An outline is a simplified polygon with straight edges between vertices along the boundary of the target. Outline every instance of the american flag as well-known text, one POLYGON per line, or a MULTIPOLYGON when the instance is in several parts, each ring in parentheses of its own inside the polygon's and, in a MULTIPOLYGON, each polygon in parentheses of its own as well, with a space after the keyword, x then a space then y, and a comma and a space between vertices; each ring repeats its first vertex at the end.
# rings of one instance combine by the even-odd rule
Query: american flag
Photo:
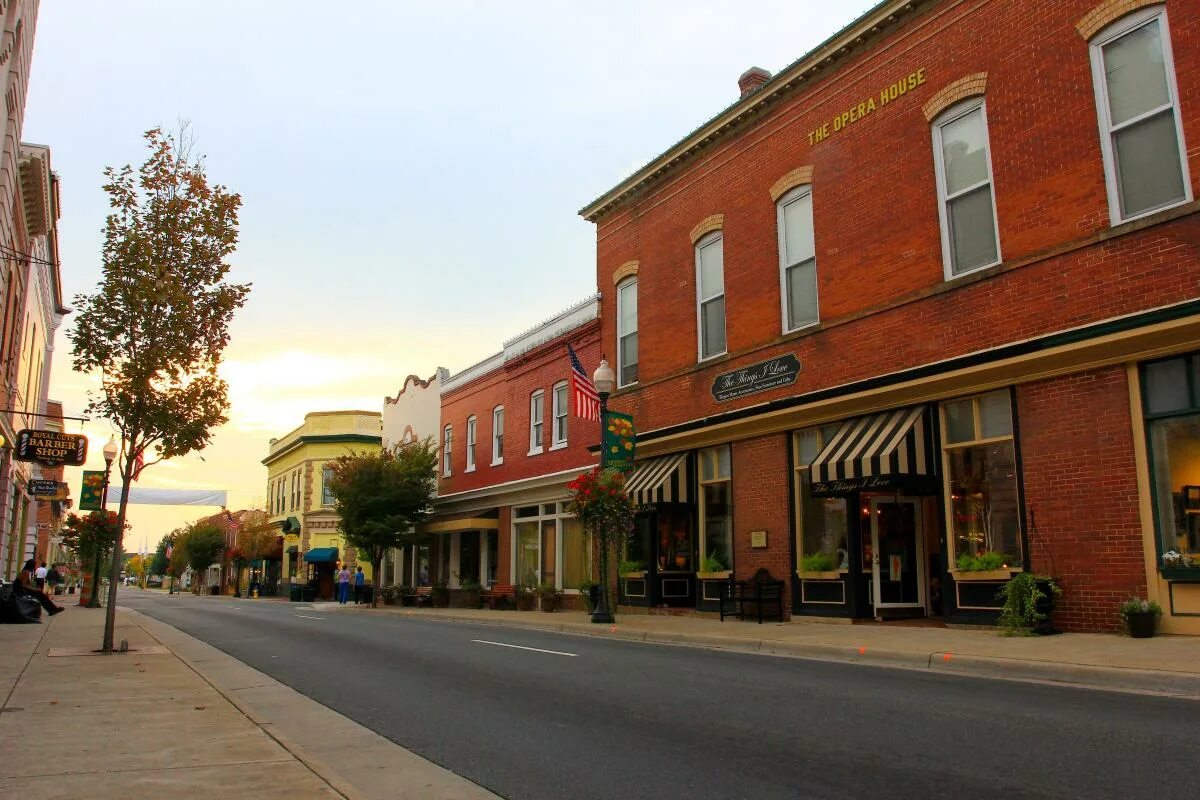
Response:
POLYGON ((570 381, 572 389, 573 402, 575 416, 579 418, 598 422, 600 418, 599 395, 584 369, 571 345, 568 342, 567 346, 571 369, 571 376, 570 381))
POLYGON ((144 448, 142 448, 137 451, 135 458, 133 471, 131 477, 131 481, 137 481, 144 466, 144 448))

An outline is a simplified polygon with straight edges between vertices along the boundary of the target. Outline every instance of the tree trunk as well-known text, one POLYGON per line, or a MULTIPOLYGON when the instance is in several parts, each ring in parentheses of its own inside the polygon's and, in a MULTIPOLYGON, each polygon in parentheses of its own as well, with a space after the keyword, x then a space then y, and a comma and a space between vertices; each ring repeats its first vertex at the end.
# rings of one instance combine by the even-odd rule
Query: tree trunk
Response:
POLYGON ((382 558, 382 551, 377 549, 373 555, 372 568, 373 566, 372 581, 372 590, 371 605, 372 609, 377 608, 381 570, 382 558))
MULTIPOLYGON (((117 587, 120 580, 120 571, 122 555, 123 537, 129 494, 129 480, 128 476, 132 474, 135 457, 134 442, 136 438, 132 435, 129 439, 130 444, 124 466, 118 474, 122 479, 121 499, 119 506, 116 535, 114 541, 113 562, 110 574, 109 595, 102 650, 106 654, 111 654, 114 649, 115 616, 117 603, 117 587)), ((107 494, 108 486, 104 490, 107 494)))

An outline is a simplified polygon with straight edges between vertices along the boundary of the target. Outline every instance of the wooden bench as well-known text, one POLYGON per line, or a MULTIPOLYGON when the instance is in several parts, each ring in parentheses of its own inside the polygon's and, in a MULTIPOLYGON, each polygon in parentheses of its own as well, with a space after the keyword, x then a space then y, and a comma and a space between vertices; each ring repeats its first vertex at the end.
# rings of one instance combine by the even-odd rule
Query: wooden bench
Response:
POLYGON ((416 587, 413 594, 405 596, 412 597, 413 601, 412 605, 419 606, 432 607, 432 587, 428 586, 416 587))
POLYGON ((737 616, 739 620, 744 620, 749 604, 760 625, 766 617, 783 621, 784 605, 784 581, 774 579, 766 568, 760 568, 750 581, 730 581, 722 585, 720 603, 720 619, 723 623, 725 616, 737 616))
POLYGON ((510 584, 501 584, 497 583, 488 588, 481 590, 480 597, 483 603, 493 610, 502 609, 511 606, 515 598, 515 587, 510 584))

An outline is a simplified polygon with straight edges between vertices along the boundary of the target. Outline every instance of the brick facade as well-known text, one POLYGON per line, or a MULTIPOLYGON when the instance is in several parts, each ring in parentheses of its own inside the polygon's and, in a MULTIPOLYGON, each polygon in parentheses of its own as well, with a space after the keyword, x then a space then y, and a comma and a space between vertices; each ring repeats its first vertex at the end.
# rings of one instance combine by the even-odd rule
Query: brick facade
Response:
POLYGON ((791 530, 788 503, 779 501, 780 478, 787 475, 788 441, 786 436, 775 435, 734 442, 732 449, 732 488, 734 499, 734 577, 739 580, 750 580, 758 569, 765 568, 776 578, 785 578, 792 573, 790 542, 791 530), (767 548, 752 548, 750 531, 765 531, 768 543, 767 548))
POLYGON ((1124 368, 1111 367, 1023 385, 1017 391, 1026 508, 1035 524, 1027 525, 1034 570, 1059 576, 1063 592, 1055 622, 1069 630, 1115 629, 1120 622, 1115 610, 1128 596, 1145 596, 1146 582, 1138 508, 1128 386, 1124 368))

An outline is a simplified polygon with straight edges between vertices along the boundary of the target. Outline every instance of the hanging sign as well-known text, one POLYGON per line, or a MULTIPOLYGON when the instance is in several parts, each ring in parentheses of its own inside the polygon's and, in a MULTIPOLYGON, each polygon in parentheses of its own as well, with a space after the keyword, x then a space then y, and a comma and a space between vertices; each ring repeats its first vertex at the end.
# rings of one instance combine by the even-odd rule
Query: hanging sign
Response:
POLYGON ((85 511, 93 511, 102 509, 105 480, 105 473, 102 469, 98 471, 83 471, 81 489, 79 497, 79 509, 85 511))
POLYGON ((636 433, 632 416, 607 410, 605 417, 602 444, 605 467, 619 470, 626 473, 632 471, 634 467, 636 433))
POLYGON ((729 372, 717 375, 710 390, 716 402, 722 402, 752 394, 793 384, 801 370, 801 363, 795 355, 791 353, 729 372))
POLYGON ((58 500, 65 499, 67 495, 67 484, 55 480, 37 479, 33 479, 28 482, 27 489, 28 493, 31 497, 35 497, 46 500, 58 500))
POLYGON ((81 466, 86 461, 88 440, 86 436, 53 431, 22 429, 17 436, 14 458, 20 461, 33 462, 52 467, 60 465, 81 466))

